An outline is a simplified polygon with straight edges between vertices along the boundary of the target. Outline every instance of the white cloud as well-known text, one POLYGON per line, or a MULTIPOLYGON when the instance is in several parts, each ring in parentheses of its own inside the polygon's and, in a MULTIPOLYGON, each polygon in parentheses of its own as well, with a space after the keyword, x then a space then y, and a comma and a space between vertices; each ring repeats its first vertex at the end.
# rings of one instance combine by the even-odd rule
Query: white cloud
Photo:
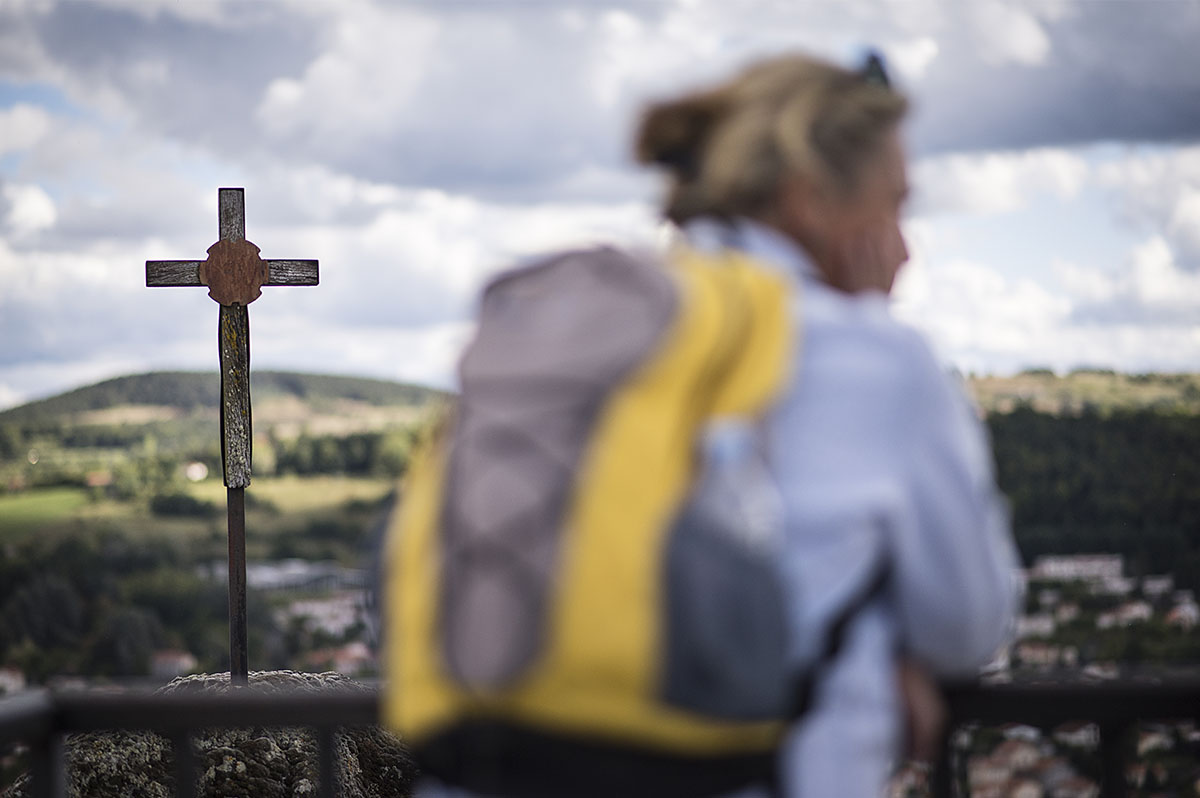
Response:
POLYGON ((328 373, 369 376, 451 389, 458 387, 455 370, 459 355, 475 326, 469 322, 454 322, 402 329, 384 326, 369 328, 332 328, 315 337, 307 319, 294 317, 272 318, 255 325, 255 357, 277 369, 312 371, 316 363, 319 370, 328 373))
POLYGON ((1039 65, 1046 60, 1051 50, 1051 42, 1046 32, 1034 14, 1014 3, 1001 0, 976 0, 967 6, 970 10, 976 39, 986 60, 998 63, 1010 62, 1027 66, 1039 65))
POLYGON ((909 81, 919 81, 924 75, 938 54, 939 48, 935 39, 929 36, 924 36, 919 38, 898 43, 889 48, 889 54, 900 70, 903 76, 909 81))
POLYGON ((1062 199, 1077 197, 1089 177, 1089 166, 1080 155, 1064 149, 1037 149, 1020 152, 960 154, 923 158, 916 163, 912 180, 916 190, 915 201, 917 213, 949 211, 981 214, 1019 211, 1037 197, 1047 195, 1062 199))
POLYGON ((1167 232, 1175 246, 1179 249, 1182 257, 1194 263, 1200 263, 1200 185, 1189 185, 1182 191, 1171 213, 1167 228, 1167 232))
POLYGON ((26 395, 0 382, 0 410, 2 410, 23 403, 26 399, 26 395))
MULTIPOLYGON (((1165 311, 1193 311, 1200 313, 1200 274, 1188 274, 1178 269, 1167 241, 1160 238, 1154 238, 1140 246, 1132 253, 1132 269, 1127 283, 1133 296, 1144 306, 1165 311)), ((1200 315, 1195 317, 1200 323, 1200 315)))
POLYGON ((23 238, 53 226, 58 218, 57 209, 51 197, 38 185, 6 184, 0 187, 0 194, 8 206, 8 211, 3 226, 18 239, 23 238))
POLYGON ((957 261, 935 265, 918 261, 911 264, 897 286, 896 313, 926 332, 945 359, 976 370, 997 364, 1002 368, 1017 368, 1030 357, 1054 342, 1061 323, 1070 314, 1070 300, 1053 294, 1030 279, 1011 280, 995 269, 977 262, 957 261))
POLYGON ((1085 295, 1074 313, 1076 317, 1090 323, 1115 325, 1135 323, 1150 327, 1200 326, 1200 272, 1185 271, 1179 265, 1167 240, 1155 235, 1132 250, 1124 267, 1115 274, 1097 277, 1092 291, 1085 295))
POLYGON ((315 148, 336 151, 387 131, 400 122, 420 84, 434 66, 434 52, 441 26, 432 15, 406 8, 379 8, 358 2, 340 6, 339 15, 329 21, 333 29, 325 48, 299 78, 282 77, 271 82, 255 114, 268 135, 276 139, 302 136, 315 148))
POLYGON ((1200 270, 1200 145, 1174 148, 1134 149, 1099 166, 1096 171, 1097 184, 1110 192, 1127 223, 1144 232, 1164 236, 1182 267, 1190 271, 1200 270))
POLYGON ((1009 372, 1035 365, 1065 370, 1082 365, 1103 366, 1126 370, 1194 370, 1200 361, 1200 276, 1180 270, 1167 243, 1160 237, 1151 238, 1131 250, 1126 268, 1109 275, 1059 260, 1052 268, 1058 285, 1008 277, 995 265, 963 260, 939 262, 928 257, 937 251, 936 225, 916 223, 909 232, 914 257, 897 284, 894 307, 897 315, 925 332, 943 359, 962 369, 983 372, 1009 372))
POLYGON ((51 119, 49 114, 39 107, 25 103, 20 103, 0 111, 0 156, 13 152, 18 152, 30 148, 44 137, 51 127, 51 119))

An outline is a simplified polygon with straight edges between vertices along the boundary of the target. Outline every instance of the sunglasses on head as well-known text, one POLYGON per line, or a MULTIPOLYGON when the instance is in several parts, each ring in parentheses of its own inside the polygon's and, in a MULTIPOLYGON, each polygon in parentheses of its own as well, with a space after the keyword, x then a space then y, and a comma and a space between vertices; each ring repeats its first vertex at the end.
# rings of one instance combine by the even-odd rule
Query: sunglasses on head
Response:
POLYGON ((861 79, 868 84, 880 86, 884 88, 892 88, 886 71, 882 55, 876 51, 869 51, 865 61, 859 72, 861 79))

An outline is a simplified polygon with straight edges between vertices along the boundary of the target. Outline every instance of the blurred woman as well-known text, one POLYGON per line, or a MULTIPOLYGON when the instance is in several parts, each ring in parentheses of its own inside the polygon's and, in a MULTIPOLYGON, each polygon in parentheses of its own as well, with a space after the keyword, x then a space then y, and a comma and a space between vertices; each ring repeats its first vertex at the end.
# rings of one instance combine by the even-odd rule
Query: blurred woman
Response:
POLYGON ((908 255, 899 220, 908 189, 900 129, 908 102, 890 87, 879 58, 872 57, 861 70, 847 70, 804 56, 785 56, 756 64, 727 82, 649 107, 636 137, 638 160, 666 168, 669 184, 662 213, 682 229, 688 245, 703 249, 734 248, 788 274, 794 289, 795 356, 789 388, 766 422, 770 467, 784 498, 786 526, 785 569, 790 594, 796 663, 810 661, 831 624, 847 616, 842 646, 815 686, 809 711, 785 741, 780 781, 783 795, 804 798, 879 796, 905 741, 927 755, 936 735, 938 705, 928 677, 973 674, 990 660, 1010 630, 1016 606, 1015 555, 1002 499, 995 488, 988 441, 969 403, 943 373, 920 335, 891 318, 886 300, 908 255))

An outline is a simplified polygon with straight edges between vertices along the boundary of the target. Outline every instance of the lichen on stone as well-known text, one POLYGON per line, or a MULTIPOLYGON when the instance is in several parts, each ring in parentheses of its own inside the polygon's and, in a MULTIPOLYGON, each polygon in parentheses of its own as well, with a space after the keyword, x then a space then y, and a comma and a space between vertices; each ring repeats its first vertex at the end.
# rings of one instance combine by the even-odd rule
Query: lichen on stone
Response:
MULTIPOLYGON (((308 798, 318 793, 318 750, 315 731, 301 727, 273 728, 199 729, 190 737, 199 776, 197 798, 226 798, 233 795, 251 798, 308 798)), ((167 798, 174 795, 174 753, 169 740, 151 732, 113 731, 68 735, 65 746, 69 798, 167 798)), ((342 798, 409 798, 417 772, 412 755, 397 737, 378 727, 343 727, 335 736, 336 794, 342 798)), ((311 674, 286 671, 250 673, 250 688, 263 692, 299 694, 337 690, 357 691, 370 689, 336 673, 311 674)), ((229 674, 203 674, 178 678, 155 692, 159 694, 194 694, 217 693, 229 691, 229 674)), ((22 777, 3 798, 28 798, 31 792, 27 777, 22 777)))

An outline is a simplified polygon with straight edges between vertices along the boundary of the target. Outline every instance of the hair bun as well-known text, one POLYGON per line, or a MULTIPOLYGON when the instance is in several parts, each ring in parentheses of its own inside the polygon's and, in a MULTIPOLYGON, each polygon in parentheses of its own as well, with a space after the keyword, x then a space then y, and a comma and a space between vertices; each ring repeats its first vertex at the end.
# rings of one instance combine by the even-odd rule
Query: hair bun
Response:
POLYGON ((640 163, 663 165, 684 180, 698 175, 704 144, 725 105, 724 100, 714 93, 705 93, 650 106, 644 114, 635 139, 635 154, 640 163))

